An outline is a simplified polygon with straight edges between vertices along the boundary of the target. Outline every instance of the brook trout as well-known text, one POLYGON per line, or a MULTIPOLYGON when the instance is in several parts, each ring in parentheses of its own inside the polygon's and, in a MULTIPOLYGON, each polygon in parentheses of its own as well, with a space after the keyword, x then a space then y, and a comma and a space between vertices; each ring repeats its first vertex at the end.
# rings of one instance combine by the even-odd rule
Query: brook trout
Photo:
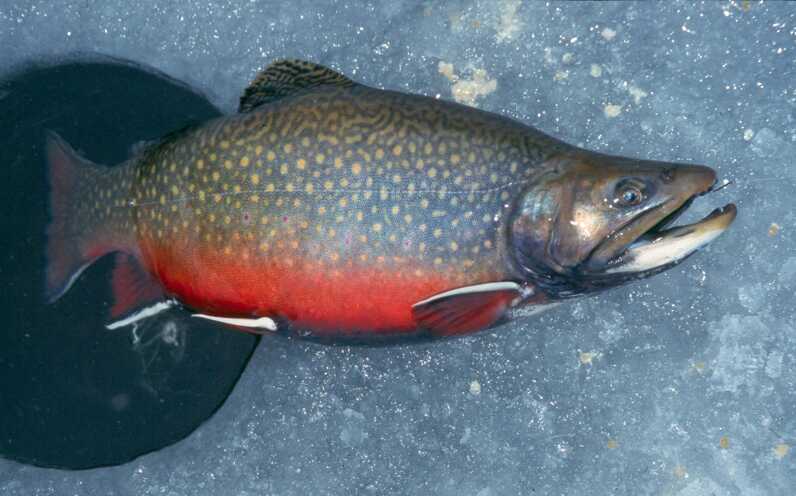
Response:
POLYGON ((106 253, 117 252, 113 279, 115 327, 135 321, 177 303, 196 315, 255 332, 278 332, 325 340, 376 340, 390 337, 462 335, 493 326, 520 305, 546 305, 651 276, 676 265, 727 229, 737 213, 732 203, 692 225, 668 228, 697 196, 713 190, 717 174, 708 167, 608 156, 574 147, 509 118, 443 100, 367 87, 327 68, 307 62, 288 60, 274 63, 258 75, 241 99, 239 113, 171 133, 116 167, 106 168, 83 159, 53 132, 47 136, 47 151, 51 189, 51 222, 48 228, 46 297, 53 302, 66 292, 84 268, 106 253))

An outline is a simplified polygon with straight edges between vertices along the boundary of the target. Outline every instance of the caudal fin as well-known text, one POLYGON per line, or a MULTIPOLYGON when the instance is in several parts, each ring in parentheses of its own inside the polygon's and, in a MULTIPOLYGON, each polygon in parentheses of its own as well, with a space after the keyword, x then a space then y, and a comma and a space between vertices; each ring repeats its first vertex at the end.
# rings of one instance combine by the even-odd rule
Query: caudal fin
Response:
POLYGON ((103 172, 102 168, 81 157, 59 136, 53 132, 46 132, 46 151, 50 192, 49 197, 50 223, 47 228, 46 267, 46 280, 45 297, 48 302, 54 302, 64 294, 84 269, 100 256, 109 251, 98 239, 98 223, 89 206, 94 199, 85 197, 91 193, 90 187, 103 172))

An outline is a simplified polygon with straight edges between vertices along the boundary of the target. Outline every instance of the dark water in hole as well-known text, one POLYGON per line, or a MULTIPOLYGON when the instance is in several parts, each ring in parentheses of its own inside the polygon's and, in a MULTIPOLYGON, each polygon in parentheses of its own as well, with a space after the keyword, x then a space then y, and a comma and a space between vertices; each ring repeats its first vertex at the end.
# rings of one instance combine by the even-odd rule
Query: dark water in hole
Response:
POLYGON ((47 189, 43 148, 45 130, 55 130, 92 162, 113 165, 126 159, 133 143, 153 139, 189 123, 217 116, 220 112, 202 96, 176 81, 140 68, 109 61, 31 67, 6 78, 0 86, 0 190, 2 194, 0 226, 0 310, 3 321, 0 346, 0 456, 37 465, 82 468, 120 463, 177 441, 191 432, 220 406, 235 383, 255 345, 255 338, 194 321, 188 324, 186 314, 174 310, 144 323, 133 333, 130 328, 109 331, 104 328, 112 302, 110 286, 111 255, 88 268, 63 298, 50 306, 43 299, 45 227, 48 220, 47 189))

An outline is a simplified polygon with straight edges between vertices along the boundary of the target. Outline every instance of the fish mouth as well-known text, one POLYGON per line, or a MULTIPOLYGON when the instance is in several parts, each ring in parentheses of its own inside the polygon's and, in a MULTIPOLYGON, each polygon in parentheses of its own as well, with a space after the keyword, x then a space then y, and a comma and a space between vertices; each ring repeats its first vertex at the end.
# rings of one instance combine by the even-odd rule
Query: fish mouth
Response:
POLYGON ((672 226, 675 222, 692 204, 696 198, 719 189, 713 182, 706 190, 694 194, 681 201, 679 205, 672 205, 672 200, 660 204, 642 213, 608 237, 595 250, 586 262, 585 268, 592 277, 623 278, 642 278, 661 272, 678 264, 711 242, 727 230, 737 216, 737 207, 731 203, 716 209, 700 220, 692 224, 672 226))

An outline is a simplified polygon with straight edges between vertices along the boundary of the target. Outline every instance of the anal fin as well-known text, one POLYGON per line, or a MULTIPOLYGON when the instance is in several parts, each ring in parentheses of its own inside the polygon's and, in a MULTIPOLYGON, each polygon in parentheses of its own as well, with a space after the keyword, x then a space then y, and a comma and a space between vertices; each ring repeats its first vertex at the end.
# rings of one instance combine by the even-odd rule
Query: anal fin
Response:
POLYGON ((488 283, 463 287, 437 294, 412 305, 413 316, 419 328, 426 329, 436 336, 450 336, 466 334, 485 329, 500 319, 511 306, 521 299, 529 296, 530 290, 517 283, 511 281, 488 283))
POLYGON ((111 309, 110 314, 113 319, 130 313, 139 308, 165 299, 165 295, 161 286, 139 263, 134 257, 125 253, 116 253, 115 265, 112 275, 112 286, 114 298, 114 304, 111 309))

